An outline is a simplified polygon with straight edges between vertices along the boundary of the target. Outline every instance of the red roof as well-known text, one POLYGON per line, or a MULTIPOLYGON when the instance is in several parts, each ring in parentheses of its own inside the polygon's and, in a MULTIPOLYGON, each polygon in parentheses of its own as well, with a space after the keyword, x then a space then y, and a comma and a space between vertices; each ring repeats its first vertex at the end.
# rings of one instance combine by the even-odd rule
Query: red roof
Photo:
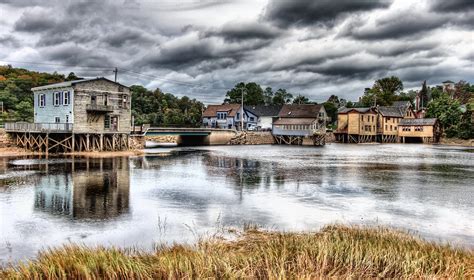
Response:
POLYGON ((228 117, 234 117, 236 114, 240 109, 241 105, 239 104, 224 104, 220 105, 208 105, 206 109, 201 116, 206 117, 213 117, 217 116, 217 112, 227 112, 228 117))

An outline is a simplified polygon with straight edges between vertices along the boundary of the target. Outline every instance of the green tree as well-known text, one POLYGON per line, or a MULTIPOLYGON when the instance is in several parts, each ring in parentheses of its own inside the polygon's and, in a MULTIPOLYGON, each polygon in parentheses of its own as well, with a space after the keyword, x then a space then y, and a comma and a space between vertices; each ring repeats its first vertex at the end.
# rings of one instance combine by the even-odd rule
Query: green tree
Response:
POLYGON ((310 103, 308 98, 305 96, 301 95, 297 95, 293 100, 292 104, 308 104, 310 103))
POLYGON ((17 118, 18 120, 32 122, 33 120, 34 109, 32 103, 27 101, 22 101, 16 105, 16 110, 17 118))
POLYGON ((241 103, 242 93, 243 92, 245 105, 258 105, 265 104, 264 93, 260 85, 254 82, 250 82, 246 84, 242 82, 235 85, 231 90, 227 92, 225 98, 224 103, 241 103))
POLYGON ((270 105, 272 104, 273 96, 273 91, 271 87, 266 87, 263 94, 264 94, 264 99, 265 105, 270 105))
POLYGON ((274 94, 273 98, 272 103, 276 105, 280 105, 287 104, 291 102, 293 98, 293 96, 292 94, 287 92, 286 89, 278 89, 274 94))
POLYGON ((397 94, 403 90, 403 83, 398 77, 392 76, 391 77, 387 77, 377 80, 371 88, 365 90, 364 94, 361 100, 362 105, 367 107, 376 105, 388 106, 392 104, 397 98, 397 94))
POLYGON ((336 104, 328 101, 328 102, 323 103, 324 106, 327 114, 330 119, 331 119, 330 123, 334 123, 337 119, 337 113, 338 109, 336 104))
POLYGON ((447 94, 443 94, 439 97, 431 101, 428 106, 426 116, 428 118, 437 118, 439 121, 442 129, 446 134, 447 137, 456 137, 458 134, 458 125, 460 124, 462 116, 462 112, 458 101, 453 99, 447 94))

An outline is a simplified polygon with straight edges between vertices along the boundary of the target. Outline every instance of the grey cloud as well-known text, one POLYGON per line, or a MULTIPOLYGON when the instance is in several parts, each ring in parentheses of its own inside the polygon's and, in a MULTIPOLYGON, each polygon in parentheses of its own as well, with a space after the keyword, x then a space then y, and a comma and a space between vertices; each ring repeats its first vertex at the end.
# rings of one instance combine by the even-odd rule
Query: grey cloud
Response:
POLYGON ((91 52, 87 49, 73 44, 65 44, 61 45, 47 48, 43 53, 47 59, 51 60, 56 61, 70 65, 76 65, 96 67, 112 67, 113 64, 110 60, 106 54, 102 54, 99 52, 91 52))
POLYGON ((284 32, 275 27, 264 23, 260 23, 256 22, 252 23, 244 23, 232 22, 225 25, 218 31, 208 32, 208 35, 220 36, 229 41, 236 41, 258 39, 264 40, 268 40, 276 38, 284 32))
POLYGON ((467 10, 474 10, 474 1, 470 0, 432 0, 430 1, 431 7, 431 9, 438 12, 463 12, 467 10))
POLYGON ((16 48, 20 47, 20 43, 18 39, 15 37, 11 35, 3 35, 5 36, 0 36, 0 45, 8 47, 16 48))
POLYGON ((53 17, 45 11, 25 11, 22 15, 14 25, 14 29, 17 31, 28 32, 33 33, 42 32, 49 29, 54 28, 56 25, 55 17, 53 17))
POLYGON ((357 12, 368 11, 379 8, 386 8, 390 6, 391 1, 383 0, 361 0, 357 1, 351 0, 340 0, 336 1, 332 0, 322 0, 318 1, 310 0, 294 0, 290 1, 270 0, 267 6, 264 18, 281 26, 302 25, 311 25, 319 23, 326 23, 331 22, 341 15, 357 12))
POLYGON ((363 19, 359 19, 347 25, 338 36, 350 36, 357 39, 368 40, 391 39, 412 36, 422 33, 427 33, 446 24, 447 23, 445 18, 434 15, 411 12, 406 12, 408 13, 393 15, 388 18, 379 19, 373 25, 364 23, 363 19))

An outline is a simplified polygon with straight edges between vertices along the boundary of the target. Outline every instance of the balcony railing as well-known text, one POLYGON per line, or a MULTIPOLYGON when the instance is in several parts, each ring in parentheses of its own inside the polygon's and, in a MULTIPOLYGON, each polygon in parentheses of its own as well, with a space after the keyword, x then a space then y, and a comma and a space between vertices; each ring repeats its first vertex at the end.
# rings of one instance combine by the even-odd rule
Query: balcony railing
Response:
POLYGON ((87 104, 86 107, 86 111, 93 112, 113 112, 114 109, 113 106, 109 105, 91 104, 87 104))
POLYGON ((62 132, 71 132, 73 129, 73 123, 36 123, 18 122, 15 123, 5 123, 5 130, 8 132, 57 132, 55 133, 62 132))

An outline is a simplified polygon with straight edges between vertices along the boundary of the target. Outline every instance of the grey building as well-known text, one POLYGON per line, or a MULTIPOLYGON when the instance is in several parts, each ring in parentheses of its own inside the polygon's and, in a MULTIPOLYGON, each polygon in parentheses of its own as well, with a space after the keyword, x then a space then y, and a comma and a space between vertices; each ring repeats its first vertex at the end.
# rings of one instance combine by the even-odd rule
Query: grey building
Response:
POLYGON ((107 150, 111 151, 128 149, 129 136, 131 129, 131 93, 128 87, 101 77, 102 78, 86 79, 70 81, 32 88, 34 96, 34 123, 12 123, 6 124, 6 130, 15 136, 18 145, 29 149, 47 152, 98 151, 107 150))

